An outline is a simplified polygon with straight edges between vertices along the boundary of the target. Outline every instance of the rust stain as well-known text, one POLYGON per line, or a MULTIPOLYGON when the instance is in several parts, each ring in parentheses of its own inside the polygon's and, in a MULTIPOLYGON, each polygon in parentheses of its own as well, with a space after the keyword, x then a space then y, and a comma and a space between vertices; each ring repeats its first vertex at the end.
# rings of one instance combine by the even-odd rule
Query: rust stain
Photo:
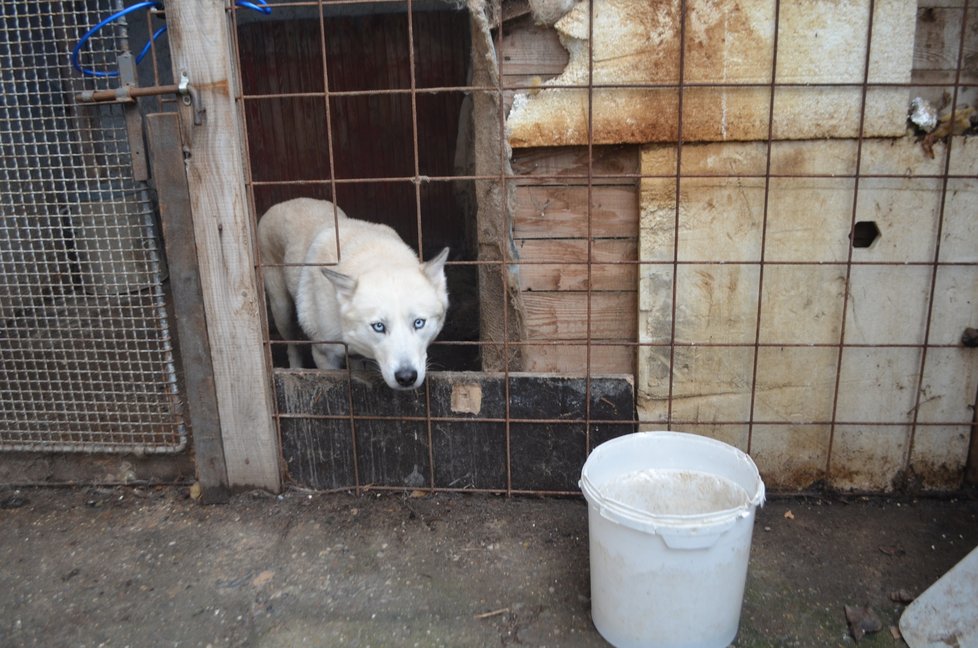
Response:
MULTIPOLYGON (((645 0, 602 0, 593 4, 594 29, 589 28, 588 3, 581 3, 555 25, 570 58, 564 72, 544 85, 543 90, 517 95, 508 122, 512 147, 667 142, 751 141, 766 139, 769 133, 771 89, 765 85, 772 81, 774 26, 773 6, 751 0, 727 3, 705 0, 689 3, 684 31, 679 29, 679 3, 675 1, 649 3, 645 0), (682 79, 686 84, 707 83, 730 85, 683 87, 682 134, 679 115, 680 47, 684 48, 682 79), (604 85, 625 86, 635 84, 678 87, 600 88, 604 85), (594 86, 589 96, 588 82, 594 86)), ((838 117, 858 103, 858 88, 841 88, 832 93, 793 90, 779 92, 774 133, 781 139, 809 139, 852 136, 857 123, 838 117)), ((836 62, 816 56, 826 45, 811 35, 829 19, 844 23, 845 17, 795 10, 782 20, 781 30, 791 36, 784 52, 779 52, 779 80, 846 81, 847 70, 836 70, 836 62)), ((878 108, 865 125, 864 133, 876 136, 900 136, 905 128, 905 100, 895 95, 877 93, 878 108)), ((912 15, 898 7, 881 19, 881 29, 895 38, 914 26, 905 24, 912 15)), ((909 62, 894 62, 879 73, 889 80, 909 80, 909 62)), ((859 47, 858 37, 849 49, 859 47)))
POLYGON ((905 471, 900 474, 898 479, 893 480, 899 491, 918 492, 926 490, 952 491, 961 487, 964 478, 965 466, 961 463, 933 460, 917 460, 905 471))
POLYGON ((765 484, 769 491, 783 491, 792 492, 821 490, 824 485, 825 474, 823 468, 809 467, 800 467, 794 468, 782 466, 764 473, 765 484))

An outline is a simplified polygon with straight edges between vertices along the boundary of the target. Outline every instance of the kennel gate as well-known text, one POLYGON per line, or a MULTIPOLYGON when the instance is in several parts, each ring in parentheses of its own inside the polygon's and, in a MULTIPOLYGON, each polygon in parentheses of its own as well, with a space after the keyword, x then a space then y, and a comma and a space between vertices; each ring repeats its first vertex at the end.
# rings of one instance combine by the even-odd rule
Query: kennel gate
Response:
MULTIPOLYGON (((80 106, 75 100, 80 91, 113 89, 119 82, 112 78, 84 76, 69 66, 68 52, 84 32, 120 6, 111 0, 84 3, 6 2, 0 21, 0 71, 3 105, 0 109, 0 450, 158 454, 181 452, 188 443, 167 303, 166 269, 157 230, 154 203, 145 183, 133 180, 126 122, 120 106, 80 106)), ((117 70, 119 54, 129 49, 125 21, 118 21, 92 37, 80 55, 81 66, 100 72, 117 70)))

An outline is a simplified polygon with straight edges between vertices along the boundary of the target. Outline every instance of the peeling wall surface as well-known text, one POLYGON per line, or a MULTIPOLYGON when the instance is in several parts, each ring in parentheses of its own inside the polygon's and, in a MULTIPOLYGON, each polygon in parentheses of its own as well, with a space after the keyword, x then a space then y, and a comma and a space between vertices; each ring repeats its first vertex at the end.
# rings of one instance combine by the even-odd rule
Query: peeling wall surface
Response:
MULTIPOLYGON (((507 124, 513 147, 587 144, 590 125, 593 143, 636 143, 677 141, 679 130, 680 43, 684 40, 683 81, 682 112, 683 141, 728 141, 768 138, 772 83, 802 85, 781 89, 775 94, 772 131, 775 139, 851 138, 858 135, 862 84, 904 84, 910 82, 917 3, 912 0, 884 0, 875 3, 868 68, 865 72, 870 2, 827 2, 823 0, 799 0, 781 3, 775 35, 775 3, 768 0, 717 1, 689 0, 685 25, 681 25, 680 1, 654 2, 647 0, 597 0, 579 3, 554 25, 570 59, 562 74, 546 82, 542 90, 517 94, 507 124), (720 84, 724 87, 699 87, 695 84, 720 84), (777 72, 773 65, 777 35, 777 72), (586 90, 589 82, 595 87, 591 94, 586 90)), ((883 86, 869 88, 863 136, 900 136, 905 131, 908 89, 883 86)))
MULTIPOLYGON (((978 148, 968 116, 975 106, 978 75, 978 18, 959 3, 897 0, 736 0, 597 0, 577 2, 562 16, 534 9, 535 25, 513 21, 500 43, 503 84, 511 105, 506 121, 517 181, 517 204, 534 206, 514 214, 522 262, 549 262, 573 235, 586 252, 577 266, 532 275, 522 290, 588 290, 589 322, 601 322, 611 294, 627 295, 614 313, 636 313, 635 389, 640 429, 678 429, 716 437, 751 453, 772 489, 804 489, 820 483, 843 489, 886 491, 905 486, 937 490, 957 488, 978 455, 973 437, 978 384, 978 351, 961 343, 965 327, 978 327, 978 148), (926 138, 908 131, 908 109, 916 96, 964 116, 962 128, 926 138), (555 186, 577 170, 581 197, 555 186), (588 214, 576 232, 564 233, 575 214, 588 214), (630 169, 626 149, 638 152, 637 170, 630 169), (627 225, 637 202, 637 228, 627 225), (616 170, 606 162, 615 144, 616 170), (637 285, 634 307, 625 291, 637 285)), ((625 339, 634 331, 609 322, 574 339, 625 339)), ((582 318, 557 309, 542 337, 557 335, 582 318)), ((612 352, 627 348, 608 344, 596 355, 619 371, 629 370, 612 352)), ((553 368, 581 361, 562 348, 553 368)), ((531 316, 528 335, 539 333, 531 316)), ((565 304, 575 296, 557 292, 565 304)))

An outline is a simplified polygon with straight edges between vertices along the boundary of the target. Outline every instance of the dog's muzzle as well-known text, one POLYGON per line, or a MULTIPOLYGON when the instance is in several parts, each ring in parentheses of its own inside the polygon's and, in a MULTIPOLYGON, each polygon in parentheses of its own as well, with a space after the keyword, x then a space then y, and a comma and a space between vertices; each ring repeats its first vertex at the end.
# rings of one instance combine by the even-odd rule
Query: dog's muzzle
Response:
POLYGON ((418 374, 416 370, 412 368, 403 368, 395 371, 395 381, 402 387, 408 388, 413 387, 417 378, 418 374))

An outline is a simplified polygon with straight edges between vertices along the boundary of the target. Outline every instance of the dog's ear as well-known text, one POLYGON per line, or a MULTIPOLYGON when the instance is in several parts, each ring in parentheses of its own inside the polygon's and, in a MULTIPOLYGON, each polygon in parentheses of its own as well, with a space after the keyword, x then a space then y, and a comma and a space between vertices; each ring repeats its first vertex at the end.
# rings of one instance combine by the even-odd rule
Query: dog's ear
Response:
POLYGON ((438 255, 423 264, 423 269, 426 275, 432 283, 440 290, 444 290, 447 284, 444 272, 444 268, 449 254, 449 248, 445 247, 438 255))
POLYGON ((324 276, 331 282, 335 289, 338 300, 348 302, 352 297, 356 289, 357 283, 355 279, 349 276, 325 267, 320 269, 324 276))

